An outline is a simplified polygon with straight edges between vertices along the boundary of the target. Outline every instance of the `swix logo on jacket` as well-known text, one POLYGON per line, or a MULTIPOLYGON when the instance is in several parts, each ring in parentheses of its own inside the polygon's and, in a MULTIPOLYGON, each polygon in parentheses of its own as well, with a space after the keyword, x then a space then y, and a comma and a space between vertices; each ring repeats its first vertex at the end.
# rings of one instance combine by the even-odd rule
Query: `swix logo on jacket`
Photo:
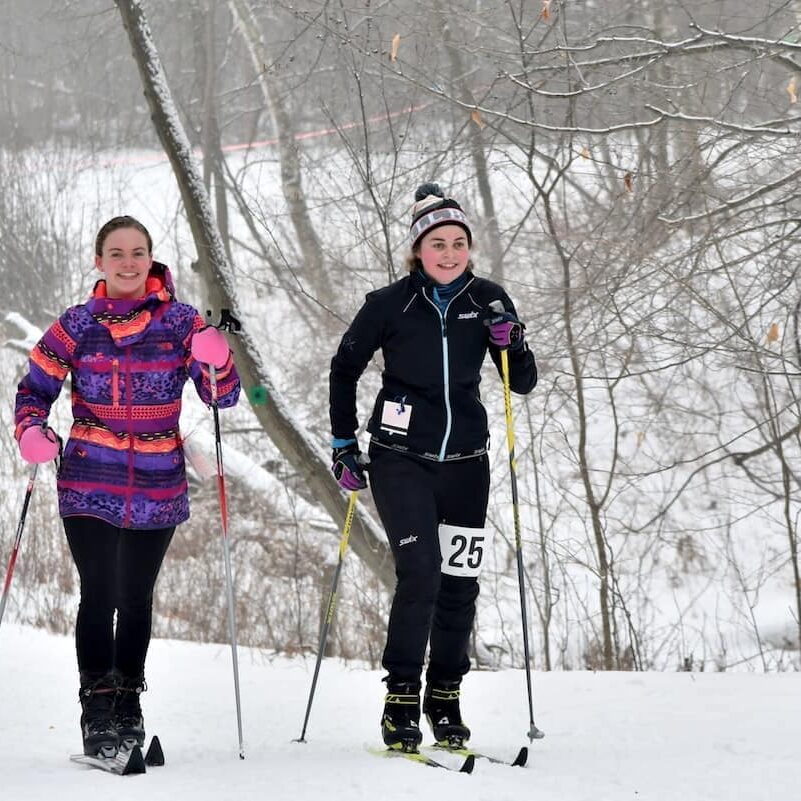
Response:
MULTIPOLYGON (((433 284, 420 270, 384 288, 371 293, 346 332, 330 367, 330 416, 334 437, 349 438, 359 429, 356 414, 356 388, 358 380, 375 352, 381 348, 384 360, 382 388, 376 399, 368 428, 374 443, 439 461, 474 457, 485 452, 488 434, 487 419, 479 394, 480 372, 487 350, 500 372, 500 351, 490 344, 484 319, 491 301, 501 300, 508 311, 515 313, 513 304, 499 284, 470 275, 462 288, 451 299, 443 313, 432 298, 433 284)), ((520 351, 509 353, 511 391, 526 394, 536 385, 537 373, 533 355, 525 345, 520 351)))
MULTIPOLYGON (((211 403, 210 379, 206 367, 193 359, 190 348, 192 335, 206 324, 194 307, 176 302, 168 268, 154 262, 144 297, 132 300, 105 297, 105 282, 99 281, 87 303, 70 308, 48 330, 30 354, 29 372, 19 385, 16 406, 17 437, 26 428, 46 420, 68 374, 72 375, 72 408, 74 420, 57 479, 60 516, 91 515, 123 528, 146 529, 165 528, 185 521, 189 515, 184 459, 179 428, 182 389, 191 377, 203 402, 211 403)), ((219 407, 235 405, 241 386, 230 356, 227 364, 217 371, 219 407)))

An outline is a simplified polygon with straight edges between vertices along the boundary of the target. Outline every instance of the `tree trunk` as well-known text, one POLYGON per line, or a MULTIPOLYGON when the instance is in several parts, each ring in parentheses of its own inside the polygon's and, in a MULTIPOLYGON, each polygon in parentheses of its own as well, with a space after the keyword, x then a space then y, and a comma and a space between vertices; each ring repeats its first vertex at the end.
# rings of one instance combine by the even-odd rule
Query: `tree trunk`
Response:
MULTIPOLYGON (((474 167, 476 180, 483 207, 483 224, 488 241, 484 245, 484 252, 489 252, 491 261, 491 279, 502 283, 504 278, 503 261, 503 251, 484 144, 481 129, 476 122, 470 121, 466 131, 474 167)), ((465 79, 465 69, 460 49, 453 42, 449 26, 453 24, 452 15, 439 4, 439 15, 442 33, 451 66, 452 78, 457 90, 459 99, 470 104, 475 104, 475 99, 465 79)))
POLYGON ((610 605, 610 567, 600 505, 596 497, 591 478, 591 468, 587 445, 588 417, 585 405, 584 376, 578 346, 574 339, 573 319, 574 301, 571 283, 571 264, 569 255, 564 251, 559 240, 552 214, 550 198, 544 197, 544 206, 547 224, 562 264, 563 284, 563 316, 567 341, 567 348, 572 368, 576 394, 579 434, 577 449, 579 468, 585 493, 585 500, 590 514, 598 564, 600 614, 601 618, 603 666, 606 671, 615 668, 615 655, 612 636, 612 611, 610 605))
POLYGON ((211 194, 213 188, 217 224, 227 256, 231 260, 230 240, 226 188, 222 166, 223 158, 216 104, 216 51, 214 39, 215 19, 215 8, 206 0, 200 0, 201 4, 193 10, 193 24, 196 35, 196 45, 195 52, 198 74, 202 79, 202 112, 201 143, 203 155, 203 178, 206 191, 211 194))
POLYGON ((229 0, 229 7, 239 30, 256 73, 264 102, 272 117, 278 140, 282 190, 301 251, 305 275, 321 296, 323 303, 328 304, 332 299, 332 289, 328 274, 324 267, 323 253, 310 216, 303 188, 300 162, 298 156, 294 127, 278 88, 269 80, 266 71, 266 49, 252 10, 245 0, 229 0))
MULTIPOLYGON (((156 131, 173 167, 198 253, 199 273, 207 287, 210 303, 216 308, 229 307, 236 315, 237 306, 231 269, 211 209, 210 202, 188 140, 177 114, 156 47, 139 0, 116 0, 127 32, 156 131)), ((301 428, 293 421, 281 398, 275 392, 254 341, 246 330, 239 337, 233 337, 232 347, 244 387, 264 387, 270 400, 265 404, 254 405, 253 410, 264 430, 297 473, 301 483, 308 487, 312 497, 325 508, 339 528, 346 515, 347 501, 329 471, 327 461, 301 428)), ((351 532, 351 544, 354 551, 387 588, 394 587, 394 567, 383 533, 367 514, 357 508, 351 532)))

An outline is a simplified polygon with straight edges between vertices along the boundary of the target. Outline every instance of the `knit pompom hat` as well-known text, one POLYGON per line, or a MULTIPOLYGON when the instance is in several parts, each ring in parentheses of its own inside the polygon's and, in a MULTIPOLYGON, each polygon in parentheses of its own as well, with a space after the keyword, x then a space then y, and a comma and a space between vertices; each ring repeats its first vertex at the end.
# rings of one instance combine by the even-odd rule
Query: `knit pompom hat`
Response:
POLYGON ((418 187, 415 193, 415 202, 412 209, 412 220, 410 228, 410 237, 412 249, 416 247, 423 236, 436 227, 448 224, 455 224, 460 226, 465 230, 469 246, 472 246, 472 233, 468 223, 467 218, 457 201, 446 197, 437 183, 424 183, 418 187))

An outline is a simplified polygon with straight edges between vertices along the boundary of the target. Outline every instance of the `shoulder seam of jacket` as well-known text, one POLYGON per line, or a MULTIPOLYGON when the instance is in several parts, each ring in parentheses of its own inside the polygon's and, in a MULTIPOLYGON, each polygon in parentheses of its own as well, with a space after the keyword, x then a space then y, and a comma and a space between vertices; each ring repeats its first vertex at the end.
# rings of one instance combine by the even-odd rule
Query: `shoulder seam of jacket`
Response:
POLYGON ((479 309, 483 309, 483 308, 473 297, 472 293, 468 292, 467 295, 470 299, 474 306, 479 309))
MULTIPOLYGON (((87 306, 88 305, 84 303, 71 308, 79 308, 82 314, 87 317, 91 324, 99 325, 96 319, 87 306)), ((71 356, 71 360, 74 366, 75 355, 81 345, 86 333, 88 326, 83 328, 79 335, 75 340, 75 345, 71 356)), ((65 312, 61 319, 68 313, 65 312)))

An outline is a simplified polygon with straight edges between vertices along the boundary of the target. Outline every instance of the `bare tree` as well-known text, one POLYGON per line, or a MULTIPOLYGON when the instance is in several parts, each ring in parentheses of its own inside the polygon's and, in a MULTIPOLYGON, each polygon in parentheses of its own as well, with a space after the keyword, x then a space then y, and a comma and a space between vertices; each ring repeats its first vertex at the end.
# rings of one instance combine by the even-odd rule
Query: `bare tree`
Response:
MULTIPOLYGON (((141 4, 136 0, 119 0, 118 5, 132 48, 156 129, 173 166, 179 184, 197 248, 201 275, 205 281, 212 304, 218 308, 227 307, 237 311, 235 289, 228 261, 188 142, 174 108, 167 83, 141 4)), ((257 347, 246 331, 232 345, 245 387, 259 386, 265 388, 271 400, 269 404, 254 406, 254 412, 268 434, 298 473, 310 492, 329 512, 334 520, 344 520, 346 504, 320 453, 297 427, 283 407, 261 362, 257 347)), ((394 580, 387 548, 369 517, 360 511, 355 518, 352 539, 353 549, 388 585, 394 580)))

